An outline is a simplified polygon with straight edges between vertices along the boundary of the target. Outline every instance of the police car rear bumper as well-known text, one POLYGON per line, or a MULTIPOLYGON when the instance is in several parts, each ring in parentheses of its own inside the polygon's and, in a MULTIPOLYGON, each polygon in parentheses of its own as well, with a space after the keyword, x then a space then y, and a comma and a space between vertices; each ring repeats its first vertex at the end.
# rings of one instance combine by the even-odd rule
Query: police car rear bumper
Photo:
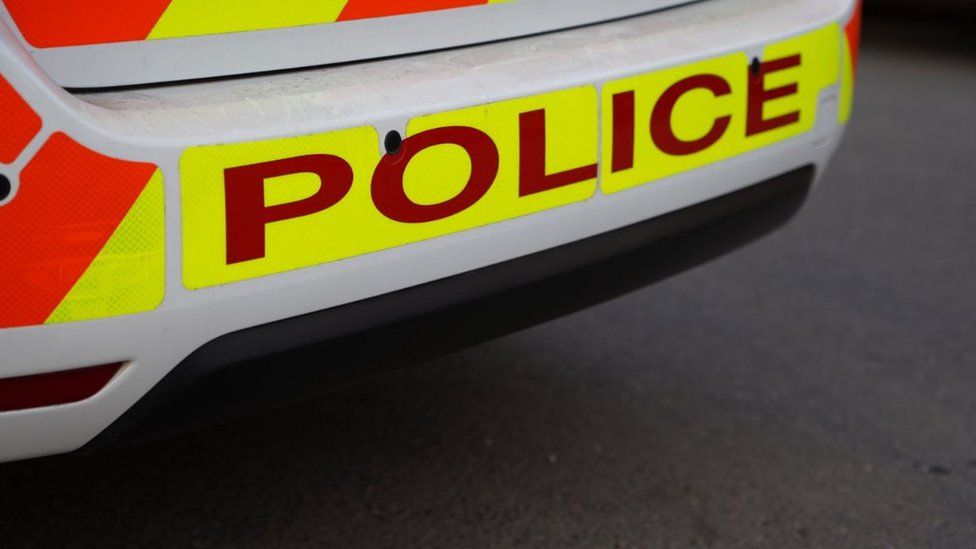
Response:
POLYGON ((764 236, 789 221, 805 202, 816 175, 814 166, 807 166, 726 195, 643 222, 538 253, 363 301, 250 328, 219 337, 193 352, 132 408, 83 449, 89 452, 114 446, 142 442, 232 420, 266 409, 319 395, 554 319, 614 298, 713 259, 764 236))
MULTIPOLYGON (((70 178, 99 165, 127 190, 134 204, 90 265, 123 278, 119 264, 140 273, 132 290, 94 309, 112 312, 113 302, 127 304, 115 314, 91 313, 99 279, 86 270, 41 317, 8 311, 6 328, 0 328, 0 396, 4 380, 106 364, 122 364, 93 395, 73 403, 0 411, 0 461, 78 450, 105 431, 105 440, 128 437, 128 426, 167 407, 187 379, 208 378, 209 368, 246 363, 246 356, 290 352, 295 343, 350 341, 349 328, 375 337, 382 326, 408 326, 411 317, 427 318, 434 304, 452 305, 481 300, 520 283, 540 284, 541 278, 605 257, 565 247, 577 241, 615 248, 598 236, 634 226, 653 227, 651 242, 682 231, 661 231, 664 225, 688 230, 716 217, 709 201, 738 196, 729 214, 759 200, 745 190, 762 180, 783 183, 782 174, 819 173, 837 147, 843 131, 853 77, 843 71, 851 62, 844 31, 854 12, 855 0, 714 0, 668 11, 554 34, 375 63, 160 88, 71 95, 51 84, 6 31, 0 27, 0 69, 4 78, 44 122, 0 171, 11 174, 13 193, 0 203, 0 212, 30 198, 31 188, 51 179, 41 176, 57 158, 81 158, 82 169, 54 171, 70 178), (767 44, 836 28, 837 79, 825 82, 812 99, 817 114, 806 131, 617 192, 598 190, 589 198, 440 235, 357 251, 335 260, 277 269, 231 280, 207 272, 196 278, 187 275, 200 266, 185 248, 197 227, 189 225, 187 149, 223 143, 241 143, 334 131, 367 124, 377 132, 407 128, 414 117, 590 85, 598 92, 612 81, 738 52, 763 60, 767 44), (151 202, 157 189, 162 230, 158 240, 152 231, 130 223, 137 208, 142 222, 153 219, 151 202), (696 211, 694 224, 675 223, 669 213, 696 211), (364 316, 390 321, 358 325, 348 319, 364 316), (157 290, 150 267, 158 261, 163 269, 157 290), (74 295, 91 274, 92 292, 74 295), (116 255, 102 256, 111 245, 119 247, 116 255), (553 270, 524 266, 551 263, 553 270), (130 253, 122 264, 111 261, 130 253)), ((330 388, 372 371, 364 359, 361 372, 345 350, 316 357, 330 388)), ((685 250, 709 250, 709 240, 745 222, 742 216, 724 230, 694 233, 709 235, 685 250)), ((645 250, 645 258, 683 255, 667 247, 645 250)), ((161 419, 152 431, 166 432, 184 423, 161 419)), ((211 378, 233 385, 234 376, 211 378)))

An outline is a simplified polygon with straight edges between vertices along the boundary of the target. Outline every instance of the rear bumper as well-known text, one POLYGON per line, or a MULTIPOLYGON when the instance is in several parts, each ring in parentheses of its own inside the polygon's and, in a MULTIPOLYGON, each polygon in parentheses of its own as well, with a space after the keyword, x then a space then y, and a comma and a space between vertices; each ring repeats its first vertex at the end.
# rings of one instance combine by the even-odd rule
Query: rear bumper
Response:
POLYGON ((815 177, 815 168, 810 165, 714 199, 643 222, 552 249, 367 300, 226 334, 202 346, 185 359, 131 409, 85 447, 86 451, 143 441, 235 419, 255 411, 309 398, 404 367, 527 328, 619 296, 715 258, 762 237, 789 221, 805 202, 815 177))
MULTIPOLYGON (((277 322, 321 311, 328 323, 353 326, 341 310, 365 311, 403 323, 441 300, 420 289, 437 280, 451 304, 490 295, 518 281, 531 282, 565 269, 508 268, 502 286, 488 268, 601 235, 684 210, 809 165, 820 171, 838 146, 844 127, 845 96, 850 94, 845 42, 835 43, 837 78, 814 91, 815 119, 803 133, 618 192, 597 191, 587 199, 498 222, 317 264, 224 283, 201 283, 187 274, 197 267, 185 246, 194 228, 188 224, 186 149, 203 145, 245 142, 341 130, 366 124, 380 135, 391 129, 410 131, 410 120, 423 115, 590 85, 598 92, 611 81, 736 52, 761 58, 767 45, 822 29, 835 29, 838 42, 853 11, 854 0, 714 0, 664 12, 554 34, 408 58, 235 80, 73 96, 51 84, 7 30, 0 28, 0 72, 43 120, 43 126, 11 163, 0 168, 12 177, 14 193, 0 209, 16 204, 38 180, 30 167, 61 131, 82 146, 125 164, 111 167, 120 178, 142 174, 140 202, 157 183, 160 190, 161 247, 156 254, 151 248, 125 263, 138 271, 158 260, 162 266, 158 300, 137 299, 143 312, 86 320, 78 319, 80 305, 42 323, 0 329, 0 379, 123 361, 128 364, 98 395, 72 404, 0 413, 0 461, 75 450, 94 439, 158 386, 144 409, 158 411, 157 394, 167 403, 178 394, 170 380, 226 363, 212 354, 216 344, 224 356, 243 341, 261 340, 245 347, 257 354, 284 351, 269 334, 287 326, 311 339, 340 337, 315 322, 295 328, 277 322), (454 279, 473 272, 474 294, 455 287, 454 279), (403 299, 415 305, 404 309, 372 303, 397 303, 403 299)), ((348 357, 323 357, 324 368, 350 369, 348 357)), ((132 417, 146 417, 139 407, 105 437, 122 436, 132 417)), ((160 421, 164 432, 181 422, 160 421)), ((137 282, 152 285, 151 273, 137 282)))

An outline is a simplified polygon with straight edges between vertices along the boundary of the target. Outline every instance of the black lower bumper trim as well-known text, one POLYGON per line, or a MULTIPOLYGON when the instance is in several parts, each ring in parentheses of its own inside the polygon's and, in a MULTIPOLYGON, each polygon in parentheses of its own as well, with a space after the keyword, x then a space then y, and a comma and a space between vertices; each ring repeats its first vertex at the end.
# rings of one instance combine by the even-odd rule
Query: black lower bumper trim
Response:
POLYGON ((395 369, 512 333, 617 297, 724 254, 774 230, 790 219, 804 202, 816 172, 811 165, 724 196, 615 231, 467 273, 355 303, 239 331, 214 339, 190 355, 133 407, 85 448, 91 449, 155 438, 230 420, 253 411, 315 396, 395 369))

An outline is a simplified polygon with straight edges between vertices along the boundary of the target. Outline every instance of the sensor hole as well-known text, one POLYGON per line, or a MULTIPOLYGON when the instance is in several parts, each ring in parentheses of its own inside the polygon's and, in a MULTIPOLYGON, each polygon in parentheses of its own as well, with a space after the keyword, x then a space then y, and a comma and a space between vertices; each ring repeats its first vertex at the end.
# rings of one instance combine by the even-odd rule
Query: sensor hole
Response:
POLYGON ((393 129, 386 134, 384 142, 385 148, 388 154, 393 155, 397 154, 401 148, 403 139, 400 133, 393 129))
POLYGON ((7 199, 10 195, 12 191, 12 185, 8 177, 0 173, 0 201, 7 199))

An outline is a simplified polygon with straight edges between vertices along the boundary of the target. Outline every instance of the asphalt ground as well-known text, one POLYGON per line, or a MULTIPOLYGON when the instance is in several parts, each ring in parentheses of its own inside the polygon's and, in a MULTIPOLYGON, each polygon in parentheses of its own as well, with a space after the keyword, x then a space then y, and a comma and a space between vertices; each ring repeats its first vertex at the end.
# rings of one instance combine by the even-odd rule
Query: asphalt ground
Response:
POLYGON ((0 466, 0 547, 42 546, 359 547, 973 547, 976 543, 976 44, 964 19, 868 19, 856 118, 829 174, 798 219, 779 233, 725 258, 591 309, 337 394, 216 429, 95 456, 66 456, 0 466))

